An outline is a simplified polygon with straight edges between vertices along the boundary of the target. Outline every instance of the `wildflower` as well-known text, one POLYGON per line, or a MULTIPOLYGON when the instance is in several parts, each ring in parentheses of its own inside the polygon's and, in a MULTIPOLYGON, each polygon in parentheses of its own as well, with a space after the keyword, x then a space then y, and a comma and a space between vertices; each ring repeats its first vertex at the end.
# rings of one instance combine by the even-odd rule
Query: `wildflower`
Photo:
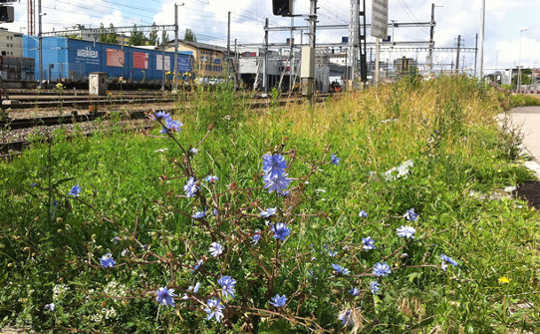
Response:
POLYGON ((394 167, 384 173, 385 179, 388 181, 393 181, 397 179, 401 178, 409 174, 410 172, 410 168, 414 166, 414 162, 412 160, 408 160, 401 165, 397 167, 394 167))
POLYGON ((270 304, 277 308, 284 307, 287 301, 287 297, 285 295, 281 296, 278 294, 276 294, 271 300, 269 303, 270 304))
POLYGON ((269 208, 260 212, 260 217, 264 218, 268 218, 276 214, 277 210, 276 208, 269 208))
POLYGON ((287 173, 282 173, 282 174, 274 177, 270 175, 265 175, 263 179, 263 180, 265 184, 265 189, 268 189, 269 193, 275 192, 279 193, 283 193, 286 188, 290 185, 291 179, 289 178, 287 173))
POLYGON ((123 257, 127 256, 129 253, 130 252, 129 249, 124 249, 123 251, 122 249, 121 256, 123 257))
POLYGON ((253 245, 257 245, 261 238, 261 231, 258 229, 257 229, 252 237, 252 241, 251 241, 253 245))
POLYGON ((379 277, 384 277, 390 274, 391 272, 390 268, 388 264, 384 262, 380 262, 376 263, 373 269, 373 274, 374 274, 379 277))
POLYGON ((403 217, 410 221, 417 221, 418 217, 418 214, 416 213, 414 208, 410 208, 412 209, 407 210, 403 217))
POLYGON ((351 294, 353 296, 358 296, 360 294, 360 290, 356 287, 351 288, 348 292, 350 293, 348 294, 351 294))
POLYGON ((206 216, 206 212, 204 211, 198 211, 200 212, 196 212, 192 217, 194 219, 198 219, 196 220, 204 218, 206 216))
POLYGON ((370 290, 372 294, 376 294, 378 293, 380 289, 380 285, 379 283, 375 281, 371 281, 370 284, 370 290))
POLYGON ((499 283, 502 284, 508 284, 510 283, 510 279, 508 277, 502 276, 504 277, 500 277, 498 280, 499 283))
POLYGON ((31 183, 30 186, 31 187, 33 188, 38 186, 38 183, 31 183))
POLYGON ((214 216, 218 216, 219 213, 217 209, 215 207, 212 212, 212 213, 214 216))
POLYGON ((175 306, 175 302, 173 298, 174 297, 178 295, 174 294, 174 289, 169 289, 166 287, 162 287, 155 293, 157 294, 156 301, 161 304, 165 306, 170 306, 174 307, 175 306))
POLYGON ((337 264, 331 264, 332 268, 339 274, 345 275, 349 275, 350 273, 350 271, 348 269, 337 264))
POLYGON ((111 241, 112 242, 115 244, 119 244, 117 243, 121 240, 120 237, 116 236, 112 238, 111 241))
POLYGON ((173 120, 172 119, 169 119, 165 120, 165 123, 162 128, 161 133, 164 134, 168 132, 169 131, 176 132, 180 131, 183 124, 182 122, 173 120))
POLYGON ((212 299, 208 299, 207 301, 207 305, 204 310, 207 314, 207 320, 212 320, 210 319, 214 318, 216 319, 219 323, 224 316, 223 313, 223 308, 224 310, 225 306, 221 304, 220 299, 214 298, 212 299))
POLYGON ((101 263, 102 268, 113 268, 116 263, 114 259, 113 258, 111 253, 106 253, 108 254, 103 255, 100 260, 100 265, 101 263))
POLYGON ((166 120, 164 121, 171 119, 171 118, 170 114, 162 110, 158 110, 158 111, 152 114, 151 117, 154 120, 166 120))
POLYGON ((367 238, 362 238, 363 249, 366 250, 372 250, 377 248, 374 245, 374 240, 370 237, 365 237, 367 238))
POLYGON ((194 147, 193 147, 188 151, 192 154, 190 155, 194 155, 198 154, 198 149, 194 147))
POLYGON ((210 253, 213 257, 217 257, 223 253, 223 246, 220 244, 216 242, 212 242, 209 249, 210 253))
POLYGON ((189 292, 197 293, 199 291, 200 287, 200 282, 198 282, 194 285, 196 286, 189 286, 187 290, 189 292))
POLYGON ((184 186, 184 190, 186 194, 187 197, 190 198, 194 196, 197 192, 199 188, 196 181, 193 177, 190 177, 187 182, 184 186))
POLYGON ((278 240, 284 241, 286 237, 290 235, 290 231, 288 227, 285 224, 280 222, 281 223, 277 223, 274 227, 272 224, 272 230, 274 233, 274 239, 280 239, 278 240))
POLYGON ((329 256, 332 257, 333 257, 337 256, 337 252, 333 251, 332 249, 325 245, 324 247, 327 251, 329 256))
POLYGON ((235 286, 237 282, 237 281, 230 276, 222 276, 217 282, 222 288, 222 295, 225 297, 229 297, 234 298, 235 294, 235 286))
POLYGON ((280 191, 282 192, 278 192, 279 195, 283 197, 287 197, 290 193, 290 191, 280 191))
POLYGON ((201 266, 203 264, 203 260, 201 259, 199 259, 193 268, 192 271, 193 272, 197 271, 201 266))
POLYGON ((416 231, 413 227, 405 225, 396 229, 397 234, 400 238, 401 237, 409 239, 414 239, 414 238, 416 231))
POLYGON ((361 212, 360 210, 359 217, 362 218, 366 218, 368 217, 368 213, 366 211, 362 210, 361 212))
POLYGON ((276 178, 282 175, 287 167, 286 162, 283 156, 279 154, 275 154, 271 155, 266 153, 263 157, 263 172, 266 174, 264 175, 272 178, 276 178))
POLYGON ((74 185, 68 194, 69 196, 78 197, 81 191, 81 187, 78 185, 74 185))
POLYGON ((354 322, 353 321, 351 318, 352 310, 348 309, 350 310, 345 310, 341 312, 340 313, 338 316, 338 320, 340 320, 342 324, 342 326, 348 326, 353 325, 354 322))
POLYGON ((458 266, 458 265, 457 261, 456 261, 450 257, 444 254, 441 254, 441 262, 442 260, 441 266, 444 271, 446 271, 448 267, 447 264, 451 264, 453 266, 458 266))
POLYGON ((55 307, 55 304, 53 303, 49 303, 51 304, 46 304, 44 307, 44 309, 50 311, 50 312, 54 311, 55 307))
POLYGON ((332 154, 331 159, 331 163, 335 165, 338 165, 340 161, 340 158, 338 157, 334 154, 332 154))
POLYGON ((210 175, 205 178, 205 180, 206 182, 211 183, 215 183, 218 179, 218 177, 213 175, 210 175))

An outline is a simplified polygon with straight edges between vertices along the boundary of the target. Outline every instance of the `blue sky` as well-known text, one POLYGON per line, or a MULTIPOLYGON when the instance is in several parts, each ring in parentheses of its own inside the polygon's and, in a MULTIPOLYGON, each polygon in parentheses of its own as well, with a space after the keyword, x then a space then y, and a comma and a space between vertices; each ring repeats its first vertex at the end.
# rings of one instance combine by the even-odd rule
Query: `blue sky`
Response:
MULTIPOLYGON (((487 12, 486 67, 492 69, 517 65, 520 53, 520 43, 522 64, 540 67, 540 0, 486 0, 487 12), (529 29, 520 33, 523 28, 529 29)), ((232 11, 232 39, 237 38, 240 43, 253 43, 262 42, 264 18, 269 16, 271 25, 288 25, 291 19, 273 17, 271 11, 271 0, 183 0, 184 6, 180 7, 180 30, 190 27, 195 32, 199 40, 219 44, 225 44, 226 36, 227 12, 232 11)), ((98 26, 101 21, 107 25, 112 22, 117 26, 124 25, 157 23, 162 24, 172 24, 174 20, 173 0, 43 0, 43 11, 48 14, 43 17, 45 31, 66 29, 76 24, 84 24, 88 26, 98 26)), ((398 21, 429 21, 431 2, 436 2, 437 29, 435 34, 437 46, 455 46, 457 34, 463 35, 465 47, 473 47, 476 33, 480 30, 481 0, 390 0, 390 19, 398 21)), ((319 16, 320 24, 345 24, 349 19, 349 0, 319 0, 319 16)), ((429 35, 426 27, 395 30, 395 40, 427 40, 429 35)), ((17 23, 1 25, 13 31, 26 32, 26 0, 16 4, 17 23)), ((341 41, 341 35, 346 35, 348 31, 321 31, 318 36, 318 41, 331 42, 341 41)), ((449 63, 456 57, 453 53, 436 53, 435 62, 449 63)), ((422 63, 425 53, 388 53, 382 55, 383 59, 404 55, 417 57, 422 63)), ((303 12, 308 4, 309 0, 296 0, 298 12, 303 12)), ((271 41, 282 42, 288 35, 272 33, 271 41)), ((472 54, 465 54, 465 66, 472 67, 474 59, 472 54)), ((297 18, 297 24, 304 23, 303 19, 297 18)), ((367 0, 369 15, 371 0, 367 0)))

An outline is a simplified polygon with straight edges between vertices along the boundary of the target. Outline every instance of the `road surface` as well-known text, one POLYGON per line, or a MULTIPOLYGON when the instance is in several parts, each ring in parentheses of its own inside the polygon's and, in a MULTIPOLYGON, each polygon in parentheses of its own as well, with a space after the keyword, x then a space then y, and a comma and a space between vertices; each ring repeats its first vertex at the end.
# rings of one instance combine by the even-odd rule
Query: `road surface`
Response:
POLYGON ((510 110, 510 114, 513 124, 520 126, 523 131, 524 138, 523 139, 523 143, 529 152, 533 157, 535 161, 528 163, 528 167, 532 169, 536 169, 536 174, 540 179, 540 107, 521 107, 510 110))

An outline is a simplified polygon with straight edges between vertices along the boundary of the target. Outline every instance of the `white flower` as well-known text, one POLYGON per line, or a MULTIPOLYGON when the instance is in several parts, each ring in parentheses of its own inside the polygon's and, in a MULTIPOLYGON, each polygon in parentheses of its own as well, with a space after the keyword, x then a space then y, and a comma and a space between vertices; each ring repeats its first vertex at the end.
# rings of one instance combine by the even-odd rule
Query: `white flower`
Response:
POLYGON ((223 246, 220 244, 216 242, 212 242, 209 249, 210 253, 213 257, 217 257, 221 255, 223 252, 223 246))
POLYGON ((53 303, 49 303, 51 304, 46 304, 44 307, 44 309, 52 312, 52 310, 53 312, 55 308, 55 304, 53 303))

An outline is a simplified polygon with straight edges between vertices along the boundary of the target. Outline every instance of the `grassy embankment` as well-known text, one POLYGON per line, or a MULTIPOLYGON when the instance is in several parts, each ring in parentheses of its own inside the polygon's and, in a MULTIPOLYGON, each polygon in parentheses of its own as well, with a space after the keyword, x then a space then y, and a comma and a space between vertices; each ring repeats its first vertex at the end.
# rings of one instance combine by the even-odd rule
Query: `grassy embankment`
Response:
MULTIPOLYGON (((295 150, 297 159, 310 162, 322 157, 327 146, 342 159, 338 166, 327 166, 304 187, 302 214, 318 213, 318 217, 298 219, 282 252, 293 255, 329 244, 338 253, 336 261, 355 272, 391 254, 401 243, 394 230, 404 223, 401 217, 411 207, 421 216, 417 222, 410 222, 417 230, 416 241, 405 246, 408 254, 390 262, 394 272, 382 282, 383 293, 373 296, 369 293, 354 298, 346 294, 351 282, 332 275, 309 287, 304 296, 290 297, 303 279, 301 271, 284 271, 280 281, 292 301, 286 308, 303 317, 313 316, 321 328, 342 330, 337 314, 346 307, 355 308, 355 328, 371 332, 506 332, 523 329, 532 331, 539 326, 539 272, 538 245, 540 216, 524 202, 505 197, 501 189, 532 177, 519 163, 518 137, 499 130, 494 117, 508 106, 519 103, 464 78, 443 78, 430 82, 403 81, 399 84, 342 96, 311 109, 303 106, 245 111, 241 102, 226 92, 199 94, 198 109, 179 110, 174 117, 184 123, 183 131, 175 136, 182 142, 197 143, 212 123, 215 127, 194 158, 196 168, 219 177, 218 189, 225 190, 230 183, 243 187, 257 187, 262 155, 283 142, 286 150, 295 150), (415 162, 408 176, 389 182, 380 174, 411 159, 415 162), (376 240, 377 250, 365 254, 355 247, 368 235, 376 240), (457 260, 460 266, 441 271, 439 254, 444 253, 457 260), (358 218, 361 210, 368 212, 368 219, 358 218), (408 262, 420 265, 405 267, 408 262)), ((180 256, 183 249, 170 249, 162 244, 163 239, 187 233, 192 221, 177 211, 192 211, 185 198, 180 198, 185 180, 171 162, 181 156, 178 147, 156 131, 148 135, 117 134, 65 140, 61 133, 52 146, 38 143, 14 161, 0 164, 0 320, 0 324, 63 331, 72 328, 91 331, 122 332, 239 330, 249 320, 261 331, 284 332, 286 327, 298 332, 304 328, 273 321, 277 315, 255 320, 228 314, 223 324, 203 320, 206 315, 199 306, 184 311, 177 300, 178 312, 161 309, 160 320, 156 322, 157 305, 151 292, 161 286, 170 273, 154 268, 144 268, 132 263, 108 272, 97 267, 99 257, 110 250, 122 266, 121 253, 128 241, 110 242, 120 231, 102 217, 115 217, 128 230, 137 224, 139 237, 159 253, 180 256), (65 195, 75 183, 82 186, 81 198, 99 211, 46 190, 50 184, 65 195), (55 312, 44 311, 44 305, 55 302, 55 312)), ((246 296, 242 268, 233 273, 239 283, 238 298, 255 298, 254 305, 264 305, 260 295, 246 296)), ((288 174, 294 178, 306 174, 306 167, 293 165, 288 174)), ((211 293, 211 280, 201 275, 203 295, 211 293)), ((320 254, 300 265, 315 270, 320 254)), ((193 282, 180 274, 175 285, 185 287, 193 282)), ((245 199, 270 205, 261 193, 260 197, 245 199)), ((202 238, 199 254, 208 248, 207 239, 202 238)), ((364 291, 370 281, 355 280, 364 291)), ((331 269, 320 269, 320 275, 328 275, 331 269)))

